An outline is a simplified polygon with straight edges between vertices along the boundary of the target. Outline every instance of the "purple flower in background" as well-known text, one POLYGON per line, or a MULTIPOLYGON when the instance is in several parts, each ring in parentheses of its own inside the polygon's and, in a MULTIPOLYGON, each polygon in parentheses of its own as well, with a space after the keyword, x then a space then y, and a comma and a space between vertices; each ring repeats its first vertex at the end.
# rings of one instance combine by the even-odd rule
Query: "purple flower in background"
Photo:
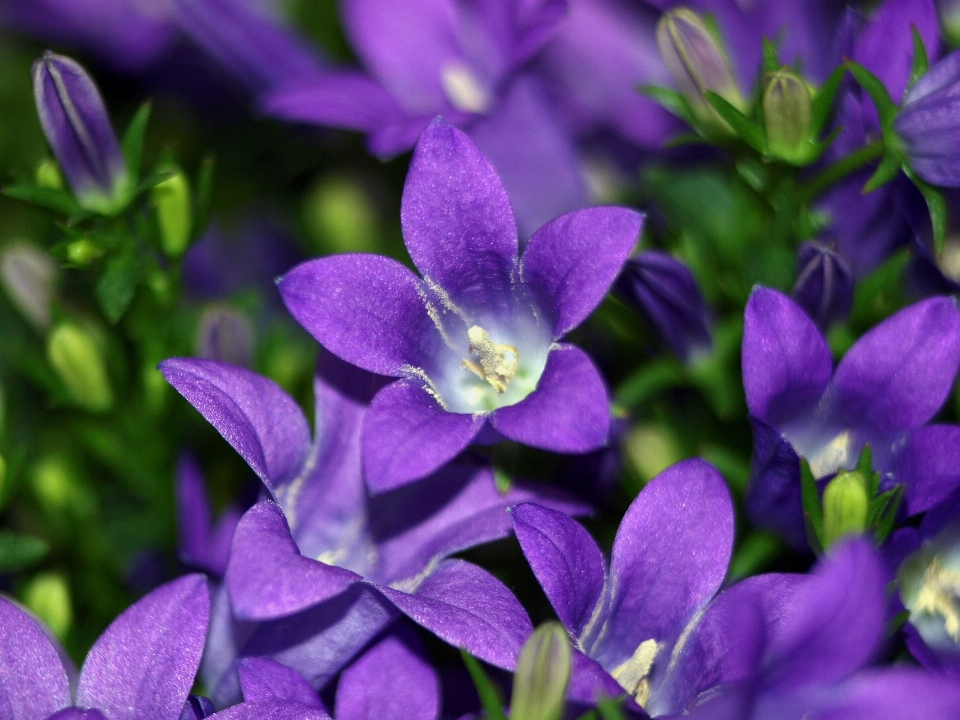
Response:
POLYGON ((457 455, 475 439, 495 435, 556 452, 583 453, 605 445, 611 425, 607 391, 595 366, 579 348, 559 342, 599 304, 637 240, 644 216, 627 209, 612 207, 586 209, 561 216, 538 230, 518 258, 518 237, 508 198, 491 166, 466 134, 438 120, 426 130, 414 154, 403 195, 401 220, 407 248, 423 279, 392 259, 372 255, 348 254, 308 261, 291 271, 278 283, 285 303, 296 319, 328 350, 358 367, 397 379, 378 393, 363 424, 364 478, 373 492, 381 492, 426 476, 457 455), (497 433, 480 433, 488 426, 497 433))
POLYGON ((222 589, 216 596, 203 674, 218 705, 239 699, 238 659, 263 656, 297 669, 319 690, 363 647, 401 613, 446 640, 493 664, 510 669, 531 627, 525 612, 507 588, 487 572, 467 562, 446 557, 474 545, 506 536, 512 527, 505 508, 519 502, 536 501, 573 513, 584 507, 518 483, 504 495, 497 490, 491 470, 465 464, 450 467, 417 484, 369 498, 360 473, 360 432, 370 399, 383 381, 324 353, 315 383, 317 410, 314 442, 300 408, 276 384, 252 372, 213 361, 171 358, 160 365, 165 377, 216 427, 260 477, 273 500, 258 503, 239 520, 222 589))
POLYGON ((234 505, 225 509, 215 525, 201 470, 193 456, 183 454, 178 461, 176 475, 176 491, 180 560, 186 565, 216 577, 222 577, 226 569, 232 537, 242 512, 240 508, 234 505))
POLYGON ((797 279, 791 294, 794 301, 798 303, 816 323, 820 329, 825 331, 833 323, 846 319, 852 307, 855 282, 852 269, 844 257, 834 249, 818 242, 808 241, 801 244, 798 249, 796 262, 797 270, 797 279))
POLYGON ((599 695, 616 696, 625 691, 647 711, 656 714, 678 711, 660 691, 675 664, 674 657, 683 648, 688 631, 718 590, 726 574, 733 543, 733 508, 728 489, 716 469, 698 458, 676 464, 653 479, 627 510, 615 538, 609 570, 598 546, 581 526, 563 514, 529 503, 513 509, 515 531, 527 560, 569 635, 575 651, 568 696, 574 701, 591 704, 599 695))
POLYGON ((36 105, 44 133, 65 176, 82 207, 107 214, 114 211, 127 199, 133 180, 129 174, 115 134, 102 99, 94 82, 79 64, 69 58, 46 51, 42 58, 34 63, 32 73, 36 105))
POLYGON ((946 297, 929 299, 906 308, 861 337, 834 370, 829 347, 814 323, 798 305, 777 291, 757 287, 747 304, 742 352, 743 380, 754 436, 752 474, 746 501, 748 513, 754 523, 780 532, 796 548, 806 547, 801 504, 800 457, 807 460, 815 477, 822 480, 842 468, 852 470, 865 443, 872 447, 874 468, 881 473, 883 489, 899 482, 905 486, 904 502, 909 515, 920 513, 942 500, 958 483, 948 464, 955 459, 960 428, 948 425, 925 426, 947 398, 960 364, 960 315, 954 302, 946 297))
POLYGON ((619 296, 646 316, 677 356, 687 362, 709 353, 712 347, 709 316, 706 304, 694 277, 685 265, 668 254, 660 251, 645 251, 627 261, 614 287, 619 296))

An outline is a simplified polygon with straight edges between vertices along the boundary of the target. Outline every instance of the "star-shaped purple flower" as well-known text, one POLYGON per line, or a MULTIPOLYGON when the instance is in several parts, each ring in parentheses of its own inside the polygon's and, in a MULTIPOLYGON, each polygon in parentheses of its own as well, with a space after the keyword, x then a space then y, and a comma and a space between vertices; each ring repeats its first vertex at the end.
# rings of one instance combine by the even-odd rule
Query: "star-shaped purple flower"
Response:
POLYGON ((882 473, 885 488, 897 482, 905 486, 904 501, 909 515, 921 513, 946 497, 960 482, 955 466, 960 442, 960 427, 949 425, 925 426, 946 400, 960 364, 960 314, 950 298, 932 298, 906 308, 862 336, 835 369, 827 343, 811 319, 793 300, 772 289, 756 288, 747 305, 742 352, 743 380, 754 433, 753 471, 747 499, 747 511, 756 524, 779 531, 796 547, 806 547, 801 503, 800 458, 807 459, 816 479, 828 477, 841 468, 852 469, 864 444, 871 445, 875 469, 882 473))
POLYGON ((497 490, 491 470, 471 463, 454 465, 421 482, 369 498, 360 473, 360 434, 370 399, 384 381, 324 353, 315 382, 317 409, 314 442, 298 405, 273 382, 250 371, 211 360, 170 359, 160 365, 165 377, 212 423, 261 478, 272 499, 259 502, 240 519, 233 541, 222 590, 215 595, 209 642, 201 671, 219 706, 240 699, 238 664, 246 656, 272 659, 298 670, 319 690, 375 636, 402 613, 445 640, 493 664, 511 669, 522 644, 532 628, 525 611, 504 584, 477 566, 448 556, 478 544, 506 536, 512 528, 506 508, 520 502, 537 501, 567 512, 583 512, 583 506, 518 482, 506 494, 497 490))
POLYGON ((380 492, 426 476, 457 455, 488 427, 510 440, 558 452, 581 453, 601 447, 607 440, 611 421, 606 388, 595 366, 579 348, 559 342, 599 304, 638 238, 644 216, 625 208, 605 207, 574 211, 547 224, 534 234, 520 257, 511 205, 495 172, 471 140, 460 131, 439 120, 426 129, 415 151, 402 198, 401 220, 407 247, 422 279, 394 260, 374 255, 349 254, 312 260, 295 268, 278 283, 289 311, 324 347, 355 366, 397 379, 377 393, 363 427, 364 474, 371 491, 380 492))

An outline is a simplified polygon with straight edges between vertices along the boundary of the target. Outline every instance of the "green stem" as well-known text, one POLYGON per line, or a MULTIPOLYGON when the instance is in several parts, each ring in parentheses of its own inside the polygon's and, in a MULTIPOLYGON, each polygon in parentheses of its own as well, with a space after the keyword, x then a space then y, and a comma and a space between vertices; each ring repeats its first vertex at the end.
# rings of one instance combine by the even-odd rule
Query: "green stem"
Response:
POLYGON ((863 167, 883 154, 884 146, 882 140, 876 140, 837 161, 801 187, 800 193, 805 202, 810 202, 832 186, 863 167))

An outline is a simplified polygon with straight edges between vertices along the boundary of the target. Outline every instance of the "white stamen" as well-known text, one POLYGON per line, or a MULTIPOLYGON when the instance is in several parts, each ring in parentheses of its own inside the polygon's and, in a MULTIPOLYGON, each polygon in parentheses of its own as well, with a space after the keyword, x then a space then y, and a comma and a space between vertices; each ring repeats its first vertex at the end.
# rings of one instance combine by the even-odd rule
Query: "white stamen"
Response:
POLYGON ((661 645, 655 639, 648 639, 641 643, 630 658, 612 671, 611 675, 629 694, 633 696, 642 707, 646 705, 650 695, 649 675, 661 645))
POLYGON ((444 67, 441 74, 443 88, 448 99, 453 106, 461 111, 475 113, 485 113, 491 105, 491 97, 468 67, 459 63, 451 63, 444 67))
POLYGON ((507 345, 495 344, 485 329, 475 325, 468 329, 469 350, 479 358, 479 363, 469 359, 461 360, 461 367, 473 373, 490 384, 498 394, 503 394, 516 374, 519 367, 519 354, 515 347, 507 345))
POLYGON ((960 571, 943 567, 939 557, 934 557, 924 572, 922 584, 911 613, 925 613, 943 617, 945 631, 956 643, 960 643, 960 608, 957 603, 960 599, 960 571))
POLYGON ((848 464, 853 460, 854 452, 854 437, 850 430, 845 430, 837 435, 818 452, 811 457, 807 458, 812 472, 815 478, 821 478, 831 474, 842 468, 849 469, 848 464))

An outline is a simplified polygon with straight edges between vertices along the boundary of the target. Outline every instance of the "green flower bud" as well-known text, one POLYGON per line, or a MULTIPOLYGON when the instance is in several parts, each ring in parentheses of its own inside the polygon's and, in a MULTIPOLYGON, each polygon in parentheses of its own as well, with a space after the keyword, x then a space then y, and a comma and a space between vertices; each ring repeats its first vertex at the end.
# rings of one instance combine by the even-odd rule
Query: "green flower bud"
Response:
POLYGON ((571 653, 566 631, 558 622, 547 622, 540 626, 526 642, 521 650, 515 672, 510 716, 511 720, 559 720, 563 712, 565 694, 570 675, 571 653))
POLYGON ((745 110, 745 104, 732 73, 728 60, 718 40, 697 13, 685 7, 680 7, 665 13, 658 22, 656 33, 658 48, 664 64, 700 121, 710 128, 730 135, 731 129, 720 117, 706 99, 704 94, 708 91, 718 94, 739 110, 745 110))
POLYGON ((327 177, 315 184, 308 193, 303 206, 305 225, 316 244, 316 249, 325 253, 334 252, 355 252, 359 251, 374 252, 378 250, 378 230, 375 211, 367 194, 358 182, 344 177, 327 177))
POLYGON ((38 328, 45 329, 51 324, 50 303, 53 296, 57 272, 56 264, 43 252, 27 244, 16 244, 6 247, 0 256, 0 277, 7 292, 21 313, 38 328))
POLYGON ((809 154, 809 145, 812 117, 812 93, 807 83, 797 75, 785 69, 765 75, 762 103, 763 114, 769 151, 773 155, 788 162, 802 163, 809 154))
POLYGON ((172 166, 163 170, 174 173, 171 177, 155 186, 151 192, 151 200, 156 210, 162 247, 168 256, 177 257, 185 251, 189 242, 192 225, 192 211, 189 186, 186 176, 179 168, 172 166))
POLYGON ((59 190, 63 188, 63 179, 58 165, 53 159, 47 158, 38 165, 35 178, 36 184, 40 187, 59 190))
POLYGON ((36 575, 25 588, 23 596, 24 604, 44 622, 61 641, 65 637, 72 624, 72 611, 70 593, 66 578, 58 572, 53 571, 36 575))
POLYGON ((103 255, 103 249, 90 239, 85 238, 69 243, 66 249, 67 258, 70 263, 81 266, 86 265, 103 255))
POLYGON ((955 48, 960 47, 960 0, 938 0, 937 7, 945 39, 951 48, 955 48))
POLYGON ((96 346, 89 336, 81 328, 69 323, 64 323, 53 330, 48 338, 47 353, 50 364, 54 368, 76 404, 92 412, 102 412, 108 410, 114 401, 104 362, 96 346))
POLYGON ((852 472, 840 471, 827 485, 823 494, 823 539, 824 549, 828 549, 844 536, 863 533, 866 527, 869 502, 866 479, 863 474, 857 471, 852 472))

